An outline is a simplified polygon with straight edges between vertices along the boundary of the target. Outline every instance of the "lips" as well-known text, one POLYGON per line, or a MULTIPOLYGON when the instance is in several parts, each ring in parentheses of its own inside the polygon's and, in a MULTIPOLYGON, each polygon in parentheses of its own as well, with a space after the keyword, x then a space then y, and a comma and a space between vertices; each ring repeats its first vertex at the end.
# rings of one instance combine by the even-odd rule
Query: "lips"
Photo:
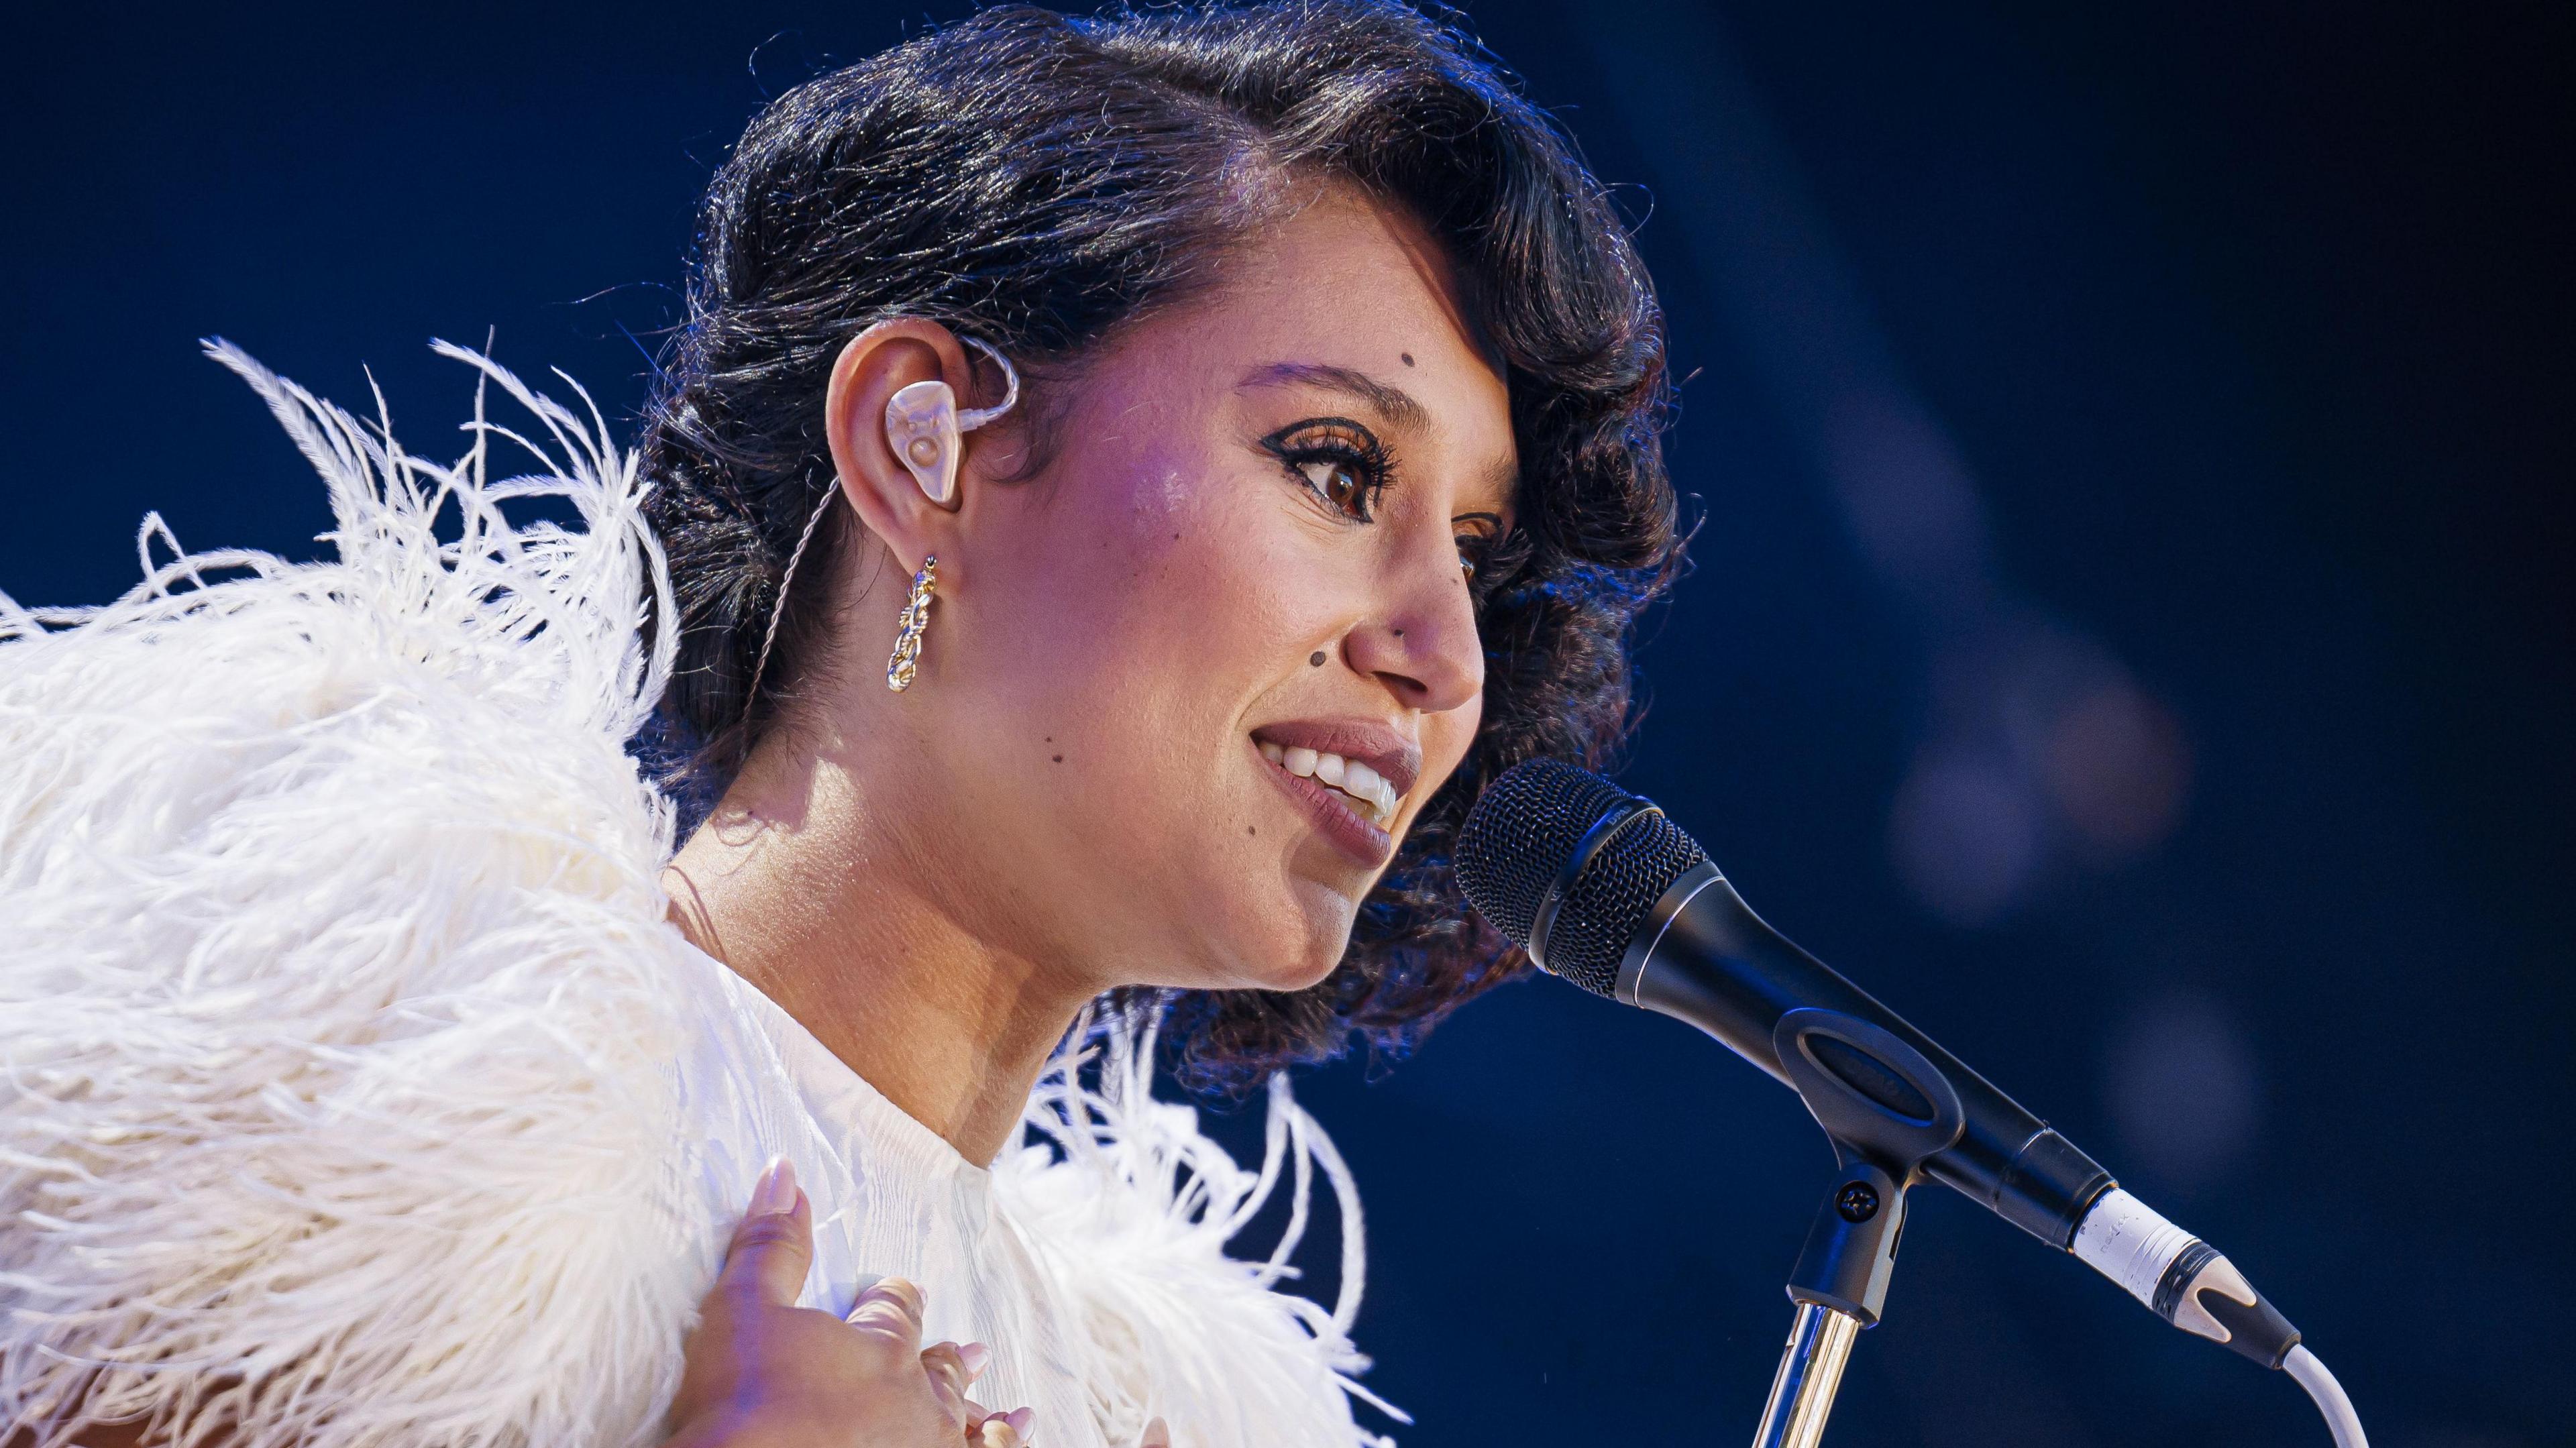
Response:
POLYGON ((1356 861, 1371 869, 1381 867, 1393 853, 1392 827, 1401 814, 1404 799, 1420 775, 1420 748, 1407 735, 1376 721, 1287 721, 1254 729, 1252 740, 1270 775, 1325 836, 1356 861))
POLYGON ((1256 745, 1276 746, 1283 752, 1300 748, 1367 765, 1374 774, 1392 785, 1399 802, 1410 793, 1422 772, 1421 748, 1408 732, 1371 719, 1285 721, 1262 725, 1251 732, 1256 745))
POLYGON ((1394 842, 1392 834, 1363 816, 1348 796, 1311 778, 1301 778, 1265 761, 1262 769, 1297 806, 1317 832, 1361 868, 1373 870, 1381 867, 1392 857, 1394 842))
POLYGON ((1365 762, 1300 746, 1284 747, 1271 741, 1256 741, 1264 759, 1297 777, 1312 779, 1343 794, 1360 814, 1382 829, 1391 826, 1401 802, 1400 792, 1365 762))

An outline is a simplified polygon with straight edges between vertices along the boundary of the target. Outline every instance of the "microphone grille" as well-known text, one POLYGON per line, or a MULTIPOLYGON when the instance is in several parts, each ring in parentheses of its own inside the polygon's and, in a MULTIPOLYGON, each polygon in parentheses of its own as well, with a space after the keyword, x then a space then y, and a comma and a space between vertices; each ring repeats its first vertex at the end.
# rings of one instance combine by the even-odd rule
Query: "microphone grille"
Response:
MULTIPOLYGON (((1456 873, 1471 904, 1511 940, 1528 948, 1539 915, 1580 843, 1605 816, 1642 808, 1647 802, 1580 768, 1552 759, 1533 759, 1506 771, 1487 788, 1462 826, 1455 854, 1456 873)), ((1539 951, 1549 971, 1605 997, 1615 992, 1617 967, 1636 931, 1672 881, 1707 857, 1696 841, 1658 812, 1625 825, 1595 853, 1566 891, 1539 951)))

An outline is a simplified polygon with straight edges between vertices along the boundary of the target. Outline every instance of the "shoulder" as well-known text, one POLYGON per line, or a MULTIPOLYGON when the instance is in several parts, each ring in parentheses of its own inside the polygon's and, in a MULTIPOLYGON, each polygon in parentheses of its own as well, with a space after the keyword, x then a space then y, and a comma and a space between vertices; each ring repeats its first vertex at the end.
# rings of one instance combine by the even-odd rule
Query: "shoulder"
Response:
POLYGON ((225 556, 184 560, 78 627, 47 632, 0 600, 0 914, 13 919, 0 953, 0 1253, 0 1419, 37 1418, 99 1360, 142 1365, 101 1378, 92 1408, 126 1414, 237 1382, 241 1445, 512 1440, 602 1445, 649 1441, 703 1277, 706 1209, 672 1158, 681 1108, 671 1062, 688 1029, 673 981, 686 968, 654 880, 668 845, 668 818, 621 750, 653 673, 635 635, 649 559, 630 467, 559 409, 527 396, 563 448, 551 480, 593 523, 588 534, 509 532, 475 469, 437 470, 391 450, 354 421, 241 361, 331 486, 340 557, 319 565, 225 556), (464 500, 466 538, 442 545, 434 529, 440 496, 464 500))

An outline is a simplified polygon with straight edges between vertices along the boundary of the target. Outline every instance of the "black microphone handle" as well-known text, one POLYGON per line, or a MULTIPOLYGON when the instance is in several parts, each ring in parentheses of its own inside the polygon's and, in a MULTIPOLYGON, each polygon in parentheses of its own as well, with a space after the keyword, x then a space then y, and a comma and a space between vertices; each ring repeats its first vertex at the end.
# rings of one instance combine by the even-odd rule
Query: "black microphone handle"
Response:
POLYGON ((1526 761, 1488 791, 1461 834, 1461 878, 1478 907, 1538 963, 1581 987, 1688 1022, 1797 1092, 1834 1144, 1842 1177, 1817 1217, 1790 1283, 1792 1298, 1875 1323, 1902 1228, 1904 1191, 1921 1179, 1939 1180, 2108 1277, 2167 1322, 2297 1377, 2333 1424, 2340 1448, 2367 1448, 2349 1401, 2284 1317, 2218 1252, 2123 1190, 2100 1165, 1876 999, 1763 923, 1694 843, 1652 805, 1566 764, 1526 761), (1670 879, 1639 924, 1634 892, 1670 879), (1613 973, 1604 949, 1625 935, 1627 946, 1613 973))
POLYGON ((1903 1177, 1909 1168, 1949 1185, 2048 1243, 2070 1251, 2085 1214, 2115 1183, 2109 1173, 2047 1125, 1846 978, 1772 929, 1750 909, 1712 863, 1694 865, 1667 889, 1633 939, 1616 979, 1616 997, 1694 1025, 1799 1093, 1836 1143, 1903 1177))

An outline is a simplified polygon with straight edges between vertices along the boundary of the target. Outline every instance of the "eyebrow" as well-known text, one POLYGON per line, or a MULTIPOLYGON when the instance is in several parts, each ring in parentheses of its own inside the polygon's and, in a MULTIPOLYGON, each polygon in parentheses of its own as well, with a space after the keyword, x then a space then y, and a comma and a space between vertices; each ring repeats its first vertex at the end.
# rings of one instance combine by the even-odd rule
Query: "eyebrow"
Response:
POLYGON ((1343 393, 1366 402, 1391 423, 1412 430, 1425 430, 1429 424, 1429 413, 1411 394, 1359 371, 1329 364, 1285 362, 1258 368, 1239 383, 1239 388, 1305 385, 1343 393))
POLYGON ((1495 500, 1494 506, 1487 509, 1476 509, 1460 514, 1459 518, 1490 517, 1500 530, 1508 528, 1513 522, 1511 515, 1516 511, 1520 500, 1520 474, 1517 466, 1496 469, 1488 478, 1495 500))

